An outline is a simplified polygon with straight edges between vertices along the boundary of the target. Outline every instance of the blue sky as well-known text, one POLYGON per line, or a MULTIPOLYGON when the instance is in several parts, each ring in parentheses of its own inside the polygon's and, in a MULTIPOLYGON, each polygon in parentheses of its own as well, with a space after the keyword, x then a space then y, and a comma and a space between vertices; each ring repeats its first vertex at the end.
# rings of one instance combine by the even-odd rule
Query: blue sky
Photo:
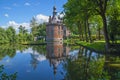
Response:
POLYGON ((52 9, 55 4, 57 8, 58 13, 59 11, 60 13, 63 9, 63 4, 64 4, 68 1, 66 0, 0 0, 0 26, 4 26, 2 27, 9 26, 11 24, 17 24, 15 25, 23 24, 27 24, 25 25, 29 24, 29 23, 33 16, 35 16, 39 19, 41 20, 45 18, 47 18, 47 16, 52 15, 52 9))

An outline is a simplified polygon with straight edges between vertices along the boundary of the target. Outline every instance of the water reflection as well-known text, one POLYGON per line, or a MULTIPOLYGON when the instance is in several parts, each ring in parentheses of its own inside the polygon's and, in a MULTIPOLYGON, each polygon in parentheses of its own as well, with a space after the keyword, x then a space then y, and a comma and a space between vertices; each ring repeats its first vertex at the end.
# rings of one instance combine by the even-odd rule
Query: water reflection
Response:
POLYGON ((0 60, 2 60, 6 55, 10 57, 11 58, 13 58, 15 55, 17 50, 21 51, 21 54, 26 48, 27 50, 29 46, 17 45, 13 45, 7 44, 5 45, 0 45, 0 60))
POLYGON ((44 80, 62 80, 60 79, 69 80, 119 80, 120 78, 120 56, 116 55, 110 55, 106 54, 106 55, 98 53, 95 52, 87 49, 81 46, 68 46, 58 43, 53 43, 51 44, 36 46, 16 45, 10 45, 0 46, 0 65, 4 64, 5 69, 4 71, 9 74, 13 73, 18 72, 17 76, 17 80, 39 80, 37 79, 44 80))
POLYGON ((72 56, 68 59, 66 64, 65 67, 67 71, 66 77, 65 78, 69 80, 99 80, 102 73, 102 72, 104 65, 104 56, 99 54, 96 54, 96 53, 89 50, 83 47, 80 47, 78 53, 77 58, 76 56, 72 56))
POLYGON ((65 46, 63 46, 63 43, 59 43, 55 42, 57 43, 51 43, 47 44, 47 49, 46 47, 47 55, 46 56, 49 60, 50 66, 53 66, 54 74, 56 74, 57 70, 57 66, 61 63, 65 61, 67 56, 68 56, 70 49, 69 47, 65 46))
POLYGON ((98 54, 85 48, 81 46, 80 47, 77 57, 75 56, 70 57, 67 61, 66 66, 65 64, 65 68, 67 72, 67 73, 65 77, 65 79, 70 80, 119 80, 120 78, 120 56, 115 56, 111 55, 111 56, 107 54, 106 55, 98 54), (115 66, 111 66, 107 63, 112 63, 111 62, 115 63, 117 62, 118 64, 117 69, 115 66))
POLYGON ((41 54, 40 54, 36 51, 34 49, 32 53, 30 53, 31 57, 31 61, 30 62, 33 68, 36 69, 38 62, 41 61, 46 60, 45 56, 41 54))

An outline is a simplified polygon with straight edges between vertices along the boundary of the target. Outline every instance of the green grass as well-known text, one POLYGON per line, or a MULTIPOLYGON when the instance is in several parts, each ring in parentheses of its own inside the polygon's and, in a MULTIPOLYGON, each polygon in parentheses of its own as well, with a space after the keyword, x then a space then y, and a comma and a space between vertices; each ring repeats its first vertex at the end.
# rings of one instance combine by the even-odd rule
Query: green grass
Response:
POLYGON ((29 45, 30 43, 30 45, 34 44, 38 44, 45 43, 45 41, 37 40, 39 41, 35 41, 23 42, 20 44, 29 45))
POLYGON ((120 43, 120 40, 118 40, 117 43, 120 43))
POLYGON ((81 41, 78 39, 67 39, 69 40, 64 40, 64 43, 69 44, 73 44, 82 45, 95 50, 100 51, 105 51, 105 41, 104 40, 94 41, 93 43, 82 41, 81 41))
POLYGON ((109 66, 113 67, 120 68, 120 64, 109 64, 109 66))
POLYGON ((76 43, 90 48, 94 49, 98 51, 105 51, 105 41, 96 41, 92 43, 80 41, 76 43))

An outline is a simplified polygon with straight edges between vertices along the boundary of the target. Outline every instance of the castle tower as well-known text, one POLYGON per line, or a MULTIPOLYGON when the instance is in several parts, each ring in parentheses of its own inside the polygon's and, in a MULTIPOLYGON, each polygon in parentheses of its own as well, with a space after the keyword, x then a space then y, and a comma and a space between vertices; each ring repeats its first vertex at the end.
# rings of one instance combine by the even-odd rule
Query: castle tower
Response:
POLYGON ((46 41, 49 42, 63 42, 63 26, 62 22, 57 15, 56 8, 54 5, 53 10, 53 15, 51 16, 49 16, 49 21, 46 25, 46 35, 47 33, 46 37, 46 41))

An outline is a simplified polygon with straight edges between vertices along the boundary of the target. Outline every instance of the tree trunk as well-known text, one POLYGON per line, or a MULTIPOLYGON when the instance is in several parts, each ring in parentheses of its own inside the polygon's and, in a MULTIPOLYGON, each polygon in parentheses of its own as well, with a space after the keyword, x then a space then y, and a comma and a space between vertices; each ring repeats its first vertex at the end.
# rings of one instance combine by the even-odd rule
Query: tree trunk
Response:
POLYGON ((82 41, 84 41, 83 31, 81 35, 82 41))
POLYGON ((100 34, 100 26, 98 29, 98 39, 100 40, 101 39, 100 34))
POLYGON ((91 34, 89 26, 88 20, 87 18, 86 22, 88 30, 88 34, 90 42, 91 43, 92 43, 91 36, 91 34))
POLYGON ((81 29, 82 31, 81 26, 81 25, 80 21, 78 21, 78 25, 77 23, 79 33, 79 37, 80 41, 82 38, 81 36, 82 32, 81 29))
POLYGON ((87 31, 86 20, 85 22, 85 26, 84 24, 85 28, 84 30, 85 34, 85 39, 87 43, 88 41, 87 31))
POLYGON ((106 47, 107 51, 110 47, 110 44, 108 34, 107 27, 107 23, 106 19, 105 14, 102 15, 103 25, 104 35, 106 47))
POLYGON ((78 26, 79 34, 79 40, 81 40, 81 35, 80 28, 78 26))

